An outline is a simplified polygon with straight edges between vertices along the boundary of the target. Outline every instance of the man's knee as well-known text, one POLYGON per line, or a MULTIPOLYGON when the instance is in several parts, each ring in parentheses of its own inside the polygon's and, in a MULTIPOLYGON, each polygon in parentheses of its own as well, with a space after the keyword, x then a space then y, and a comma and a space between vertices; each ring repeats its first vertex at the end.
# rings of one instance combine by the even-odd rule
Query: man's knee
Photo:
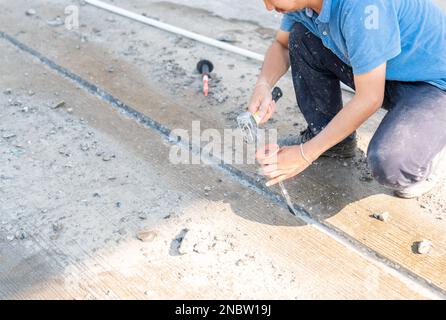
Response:
POLYGON ((372 144, 369 148, 367 157, 369 168, 374 178, 383 186, 397 190, 401 190, 421 181, 425 178, 425 172, 415 167, 407 153, 401 152, 384 147, 380 147, 377 145, 372 144))
POLYGON ((400 175, 398 166, 392 158, 392 155, 388 155, 384 154, 378 150, 372 150, 374 149, 368 151, 367 159, 368 165, 374 179, 380 183, 380 184, 390 188, 401 188, 398 180, 400 175))

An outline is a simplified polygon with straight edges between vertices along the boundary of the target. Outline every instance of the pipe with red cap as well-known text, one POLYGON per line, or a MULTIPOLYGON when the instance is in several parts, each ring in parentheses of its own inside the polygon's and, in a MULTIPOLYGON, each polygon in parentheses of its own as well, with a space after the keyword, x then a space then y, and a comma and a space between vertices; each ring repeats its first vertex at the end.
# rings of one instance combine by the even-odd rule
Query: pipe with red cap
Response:
POLYGON ((198 62, 197 67, 198 72, 202 75, 203 79, 203 92, 206 97, 208 96, 209 92, 209 85, 210 73, 213 71, 214 67, 212 63, 210 61, 206 60, 202 60, 198 62))

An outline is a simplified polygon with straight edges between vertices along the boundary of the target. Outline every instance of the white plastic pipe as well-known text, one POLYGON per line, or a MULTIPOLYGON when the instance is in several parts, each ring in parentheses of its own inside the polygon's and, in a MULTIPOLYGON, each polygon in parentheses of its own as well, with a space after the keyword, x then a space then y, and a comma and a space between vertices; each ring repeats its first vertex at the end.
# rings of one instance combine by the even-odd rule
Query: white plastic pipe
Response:
POLYGON ((231 52, 259 61, 264 61, 264 56, 223 42, 183 29, 146 17, 112 5, 96 0, 85 0, 85 2, 97 7, 114 13, 151 26, 173 33, 195 40, 202 43, 206 44, 231 52))
MULTIPOLYGON (((263 62, 264 60, 264 56, 260 54, 244 49, 198 34, 190 31, 167 24, 132 12, 113 5, 108 4, 102 1, 94 0, 85 0, 86 3, 105 10, 119 15, 169 32, 189 38, 205 44, 209 45, 255 60, 263 62)), ((343 89, 350 92, 354 92, 353 90, 343 84, 342 85, 343 89)))

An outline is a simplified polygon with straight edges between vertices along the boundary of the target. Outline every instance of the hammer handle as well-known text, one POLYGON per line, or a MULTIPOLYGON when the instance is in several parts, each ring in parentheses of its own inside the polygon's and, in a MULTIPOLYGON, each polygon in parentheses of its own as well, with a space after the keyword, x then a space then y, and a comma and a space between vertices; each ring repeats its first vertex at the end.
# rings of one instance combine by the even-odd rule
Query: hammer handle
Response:
POLYGON ((283 92, 282 91, 279 87, 275 87, 272 92, 272 97, 273 101, 277 103, 283 96, 283 92))

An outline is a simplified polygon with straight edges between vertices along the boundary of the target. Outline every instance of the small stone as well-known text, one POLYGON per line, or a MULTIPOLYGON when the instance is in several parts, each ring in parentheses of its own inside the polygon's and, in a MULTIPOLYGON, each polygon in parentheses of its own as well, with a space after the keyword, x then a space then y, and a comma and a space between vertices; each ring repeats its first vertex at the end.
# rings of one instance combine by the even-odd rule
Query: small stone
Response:
POLYGON ((65 101, 61 101, 59 102, 51 108, 56 109, 66 106, 65 105, 65 101))
POLYGON ((17 136, 15 135, 17 134, 12 133, 8 132, 10 133, 6 133, 1 136, 5 139, 11 139, 17 136))
POLYGON ((226 34, 222 34, 218 36, 217 35, 217 40, 220 41, 229 43, 233 43, 237 42, 236 38, 234 36, 226 34))
POLYGON ((204 189, 205 192, 209 192, 213 189, 209 186, 205 186, 204 189))
POLYGON ((157 236, 157 232, 156 232, 152 230, 139 230, 136 235, 137 239, 143 242, 153 242, 157 236))
POLYGON ((73 111, 73 109, 72 108, 68 108, 67 111, 68 113, 72 113, 73 111))
POLYGON ((51 26, 55 27, 64 25, 64 21, 59 17, 56 18, 52 20, 47 20, 47 24, 50 26, 51 26))
POLYGON ((85 152, 89 150, 90 148, 88 144, 85 143, 80 145, 80 149, 85 152))
POLYGON ((108 162, 112 160, 112 159, 116 157, 113 155, 104 155, 102 159, 103 161, 108 162))
POLYGON ((18 107, 22 105, 22 102, 19 100, 9 100, 10 107, 11 106, 16 106, 18 107))
POLYGON ((423 240, 417 243, 416 244, 417 253, 420 254, 427 254, 430 252, 432 245, 433 244, 429 241, 427 240, 423 240))
POLYGON ((7 88, 3 93, 6 95, 11 95, 12 93, 12 89, 11 88, 7 88))
POLYGON ((96 192, 96 193, 93 194, 93 197, 98 198, 100 198, 100 194, 96 192))
POLYGON ((240 266, 245 265, 244 261, 242 259, 238 259, 240 260, 237 260, 235 264, 237 265, 235 266, 240 266))
POLYGON ((8 235, 7 238, 8 241, 12 242, 15 238, 15 236, 13 235, 8 235))
POLYGON ((111 65, 110 64, 107 68, 107 70, 109 73, 113 73, 114 71, 114 67, 111 65))
POLYGON ((115 204, 117 208, 121 208, 121 204, 122 205, 120 202, 116 202, 116 204, 115 204))
POLYGON ((359 178, 360 181, 365 182, 371 182, 373 181, 373 177, 366 175, 368 176, 363 176, 359 178))
POLYGON ((31 8, 27 10, 26 13, 27 16, 33 16, 37 14, 36 10, 31 8))
POLYGON ((373 216, 374 218, 383 222, 385 222, 389 221, 390 215, 388 212, 384 212, 382 213, 374 213, 373 216))
POLYGON ((141 220, 146 220, 147 218, 147 217, 146 213, 142 212, 139 212, 138 214, 138 218, 141 220))
POLYGON ((15 235, 15 238, 20 240, 24 240, 28 237, 27 236, 26 232, 25 232, 21 230, 22 231, 17 231, 15 235))
POLYGON ((181 255, 185 255, 190 253, 194 251, 193 250, 194 243, 191 242, 191 239, 190 234, 188 237, 188 232, 184 232, 183 235, 184 236, 180 239, 176 239, 179 241, 178 253, 181 255))
POLYGON ((54 232, 58 232, 62 230, 63 228, 63 224, 57 223, 53 223, 52 228, 54 232))
POLYGON ((35 94, 36 93, 31 90, 29 90, 28 93, 29 96, 34 96, 35 94))

